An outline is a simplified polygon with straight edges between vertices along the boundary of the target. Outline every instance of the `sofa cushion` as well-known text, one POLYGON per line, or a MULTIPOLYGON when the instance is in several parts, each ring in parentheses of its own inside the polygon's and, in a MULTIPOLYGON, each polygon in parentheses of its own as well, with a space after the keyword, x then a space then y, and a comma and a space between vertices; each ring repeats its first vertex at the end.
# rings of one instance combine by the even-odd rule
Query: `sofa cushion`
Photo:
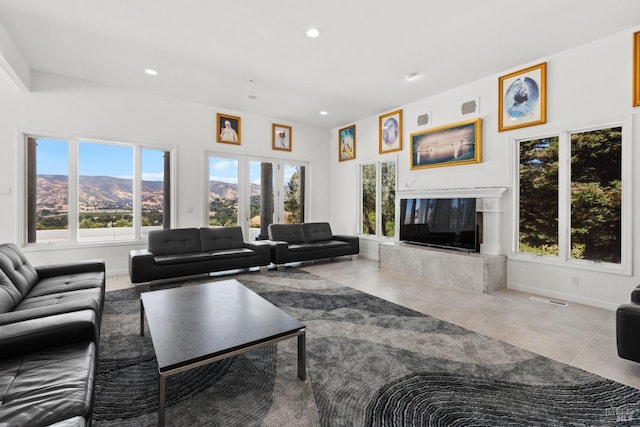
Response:
POLYGON ((335 248, 350 247, 349 243, 342 241, 335 240, 332 240, 328 241, 316 242, 316 243, 321 245, 322 247, 326 249, 335 248))
POLYGON ((214 251, 209 253, 210 257, 214 260, 223 259, 229 259, 241 257, 252 256, 256 256, 256 251, 246 248, 241 248, 239 249, 231 249, 214 251))
POLYGON ((320 243, 304 243, 300 244, 289 244, 288 249, 291 252, 310 251, 315 250, 319 250, 323 249, 323 245, 320 243))
POLYGON ((328 241, 332 240, 333 234, 329 223, 325 222, 317 222, 313 223, 306 223, 302 224, 302 229, 305 237, 305 241, 309 242, 328 241))
POLYGON ((85 289, 102 288, 105 278, 104 272, 95 272, 93 273, 85 273, 64 275, 40 280, 28 295, 30 297, 75 291, 85 289))
POLYGON ((154 257, 154 263, 159 266, 166 265, 173 265, 206 261, 210 258, 206 253, 198 252, 197 253, 193 253, 170 255, 163 255, 154 257))
POLYGON ((42 307, 53 306, 60 304, 72 303, 73 307, 79 307, 93 310, 97 313, 101 310, 103 295, 102 290, 98 288, 92 288, 52 294, 34 296, 28 295, 15 307, 14 311, 28 310, 42 307))
POLYGON ((52 347, 23 355, 0 359, 0 399, 2 403, 0 413, 0 426, 43 426, 62 421, 76 416, 89 417, 92 409, 97 354, 95 344, 88 341, 52 347))
POLYGON ((289 243, 305 243, 305 238, 301 224, 269 224, 268 229, 269 239, 277 241, 285 241, 289 243))
POLYGON ((148 249, 155 255, 171 255, 183 253, 201 252, 200 233, 197 228, 185 228, 183 229, 177 229, 155 230, 150 231, 148 235, 148 249))
POLYGON ((214 251, 218 250, 242 248, 244 243, 244 242, 241 226, 235 226, 231 227, 200 228, 200 236, 202 248, 203 251, 214 251))
POLYGON ((27 295, 33 286, 38 282, 39 278, 35 269, 26 258, 21 251, 15 244, 10 243, 0 244, 0 268, 20 293, 22 296, 27 295))

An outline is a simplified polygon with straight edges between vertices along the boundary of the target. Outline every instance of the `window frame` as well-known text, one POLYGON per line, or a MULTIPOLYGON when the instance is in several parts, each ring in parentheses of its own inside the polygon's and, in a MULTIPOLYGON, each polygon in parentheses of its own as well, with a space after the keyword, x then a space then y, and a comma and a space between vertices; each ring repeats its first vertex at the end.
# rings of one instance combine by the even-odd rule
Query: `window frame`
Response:
POLYGON ((513 206, 512 240, 509 258, 516 260, 558 266, 568 267, 591 271, 610 273, 628 276, 632 275, 633 246, 632 223, 633 192, 632 167, 632 122, 630 118, 596 122, 588 124, 561 127, 556 130, 538 134, 525 135, 511 138, 513 166, 512 170, 513 206), (622 137, 621 158, 622 202, 621 211, 621 264, 571 258, 571 134, 580 133, 621 126, 622 137), (557 136, 559 140, 558 147, 558 256, 547 256, 519 252, 519 207, 520 181, 519 177, 520 158, 520 142, 552 137, 557 136))
POLYGON ((398 233, 398 205, 396 200, 398 191, 398 156, 394 155, 390 156, 386 156, 376 160, 358 162, 357 166, 358 198, 358 225, 357 232, 360 238, 375 240, 396 240, 398 233), (395 173, 394 204, 394 236, 385 236, 382 232, 382 187, 381 183, 382 179, 382 163, 395 162, 395 173), (365 234, 363 228, 363 194, 362 167, 368 165, 375 165, 376 167, 376 201, 375 205, 376 213, 376 227, 375 234, 365 234))
POLYGON ((312 162, 302 160, 277 157, 263 156, 245 153, 237 153, 224 150, 207 148, 203 150, 202 199, 203 203, 201 215, 203 224, 209 225, 209 182, 211 174, 210 167, 210 158, 215 157, 232 159, 238 162, 238 191, 239 195, 238 206, 238 224, 242 229, 245 239, 249 241, 254 240, 258 229, 250 227, 250 202, 246 196, 250 193, 250 162, 261 162, 270 163, 274 166, 273 175, 275 181, 274 196, 274 223, 284 223, 284 195, 279 185, 284 183, 284 165, 290 165, 305 166, 305 190, 304 211, 308 213, 310 208, 311 199, 308 189, 312 188, 311 182, 312 172, 312 162))
POLYGON ((18 131, 18 151, 20 170, 18 182, 18 221, 19 231, 18 242, 24 249, 41 249, 45 248, 58 249, 68 247, 97 247, 136 244, 146 241, 146 237, 142 237, 142 219, 141 200, 142 178, 142 150, 147 149, 161 151, 170 153, 170 207, 171 213, 169 227, 174 229, 176 207, 175 203, 176 185, 176 160, 177 147, 155 146, 143 143, 120 140, 116 141, 103 138, 75 136, 53 132, 42 132, 18 131), (133 147, 133 183, 132 187, 133 195, 133 238, 118 240, 83 241, 78 238, 79 222, 78 196, 79 184, 78 174, 79 166, 78 146, 80 142, 94 143, 118 146, 133 147), (66 141, 68 145, 68 206, 68 239, 60 242, 28 242, 28 198, 27 194, 28 186, 28 169, 29 155, 27 147, 28 139, 41 139, 39 138, 66 141))

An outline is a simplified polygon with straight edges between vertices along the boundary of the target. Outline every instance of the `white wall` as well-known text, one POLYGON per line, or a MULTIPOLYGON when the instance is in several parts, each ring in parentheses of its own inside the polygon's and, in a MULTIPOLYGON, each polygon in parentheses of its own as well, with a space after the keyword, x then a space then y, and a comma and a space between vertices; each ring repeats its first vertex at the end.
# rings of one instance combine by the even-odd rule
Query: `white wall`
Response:
MULTIPOLYGON (((640 138, 640 109, 631 107, 632 85, 632 35, 633 29, 581 47, 530 63, 417 102, 388 110, 403 109, 403 151, 398 153, 398 190, 413 190, 450 189, 476 187, 509 187, 503 201, 502 227, 503 247, 508 257, 508 287, 582 303, 611 308, 628 301, 630 291, 640 280, 640 214, 640 195, 635 191, 633 205, 633 246, 636 255, 633 262, 634 276, 598 272, 516 259, 511 255, 514 242, 513 219, 513 186, 515 138, 535 137, 544 133, 632 118, 633 142, 640 138), (473 118, 483 118, 482 163, 468 165, 410 171, 409 135, 414 132, 473 118), (547 61, 547 124, 505 132, 497 132, 498 77, 538 63, 547 61), (480 98, 480 114, 461 115, 460 107, 463 102, 480 98), (428 126, 417 126, 417 116, 429 112, 433 120, 428 126), (579 286, 571 285, 574 276, 579 276, 579 286)), ((355 233, 358 229, 358 165, 362 162, 380 159, 378 152, 378 115, 356 121, 357 159, 353 161, 337 162, 337 128, 331 132, 331 195, 332 205, 331 222, 342 226, 345 232, 355 233)), ((363 255, 376 258, 378 240, 364 238, 361 244, 363 255)), ((640 164, 640 149, 633 147, 633 164, 640 164)), ((636 173, 631 177, 636 188, 640 187, 636 173)))
MULTIPOLYGON (((328 164, 327 130, 284 121, 276 118, 262 117, 222 108, 215 108, 136 92, 126 91, 47 74, 33 73, 31 93, 19 92, 6 76, 0 76, 0 144, 3 154, 0 158, 0 187, 10 189, 11 195, 0 195, 0 242, 19 242, 21 233, 19 217, 21 162, 19 150, 21 132, 41 134, 46 136, 92 138, 130 143, 137 143, 160 148, 177 147, 176 188, 174 196, 176 203, 175 219, 178 227, 202 227, 204 203, 203 196, 204 150, 218 150, 234 154, 249 154, 274 158, 310 162, 308 220, 329 220, 329 186, 326 176, 328 164), (215 143, 215 121, 217 112, 240 116, 242 120, 242 144, 239 146, 215 143), (275 151, 271 149, 271 126, 274 122, 293 126, 293 152, 275 151), (194 207, 190 214, 186 207, 194 207)), ((35 265, 91 258, 104 258, 109 274, 127 272, 127 257, 130 249, 145 246, 143 242, 104 245, 81 245, 63 248, 25 248, 29 258, 35 265)))

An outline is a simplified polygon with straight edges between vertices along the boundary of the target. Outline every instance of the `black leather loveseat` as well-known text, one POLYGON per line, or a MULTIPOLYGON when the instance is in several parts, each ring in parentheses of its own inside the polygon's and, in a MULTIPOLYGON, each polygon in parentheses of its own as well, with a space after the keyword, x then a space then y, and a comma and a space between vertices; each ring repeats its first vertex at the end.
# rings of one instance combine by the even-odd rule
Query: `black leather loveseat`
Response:
POLYGON ((134 250, 129 253, 129 274, 132 283, 138 283, 228 270, 243 269, 254 267, 267 267, 270 262, 270 245, 267 241, 244 242, 241 226, 233 227, 192 228, 157 230, 150 231, 148 237, 148 249, 134 250))
POLYGON ((36 267, 32 266, 15 244, 0 244, 0 426, 89 426, 92 417, 101 320, 105 288, 105 264, 100 260, 36 267))
POLYGON ((287 263, 345 256, 356 256, 359 252, 359 238, 355 236, 333 234, 330 224, 326 222, 315 222, 299 224, 270 224, 268 228, 269 238, 272 245, 272 262, 281 268, 287 263))
POLYGON ((617 348, 619 357, 637 362, 640 362, 640 284, 631 292, 631 303, 625 304, 618 307, 616 314, 616 324, 617 348))

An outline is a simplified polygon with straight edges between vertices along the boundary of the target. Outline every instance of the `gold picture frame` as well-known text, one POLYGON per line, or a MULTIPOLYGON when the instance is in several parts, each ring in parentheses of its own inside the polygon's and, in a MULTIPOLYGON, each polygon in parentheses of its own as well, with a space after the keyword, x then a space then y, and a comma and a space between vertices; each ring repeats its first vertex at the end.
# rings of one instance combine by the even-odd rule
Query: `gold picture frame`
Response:
POLYGON ((546 62, 544 62, 509 74, 499 78, 499 97, 498 128, 499 132, 546 123, 546 62))
POLYGON ((402 151, 403 147, 402 142, 402 110, 398 110, 379 116, 379 154, 384 154, 398 151, 402 151))
POLYGON ((410 137, 411 149, 411 157, 410 170, 479 163, 482 159, 482 118, 469 120, 412 133, 410 137))
POLYGON ((228 114, 216 113, 216 142, 239 145, 241 144, 241 117, 229 115, 228 114))
POLYGON ((635 107, 640 105, 640 31, 633 34, 633 98, 632 105, 635 107))
POLYGON ((341 163, 343 161, 354 160, 356 157, 356 125, 354 124, 349 126, 342 128, 338 131, 338 159, 341 163))
POLYGON ((291 152, 292 150, 292 127, 284 125, 274 123, 272 126, 272 150, 286 151, 291 152))

